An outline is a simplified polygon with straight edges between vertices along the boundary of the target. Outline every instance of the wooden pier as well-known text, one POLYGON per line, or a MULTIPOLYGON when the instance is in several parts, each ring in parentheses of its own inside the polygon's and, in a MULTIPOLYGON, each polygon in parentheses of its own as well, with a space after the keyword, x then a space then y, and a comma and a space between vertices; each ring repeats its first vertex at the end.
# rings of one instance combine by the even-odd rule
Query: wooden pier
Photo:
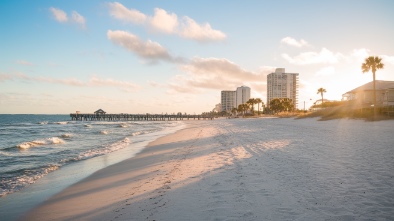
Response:
POLYGON ((188 120, 213 120, 213 117, 208 115, 193 115, 171 114, 93 114, 75 113, 71 113, 70 116, 72 121, 165 121, 188 120))

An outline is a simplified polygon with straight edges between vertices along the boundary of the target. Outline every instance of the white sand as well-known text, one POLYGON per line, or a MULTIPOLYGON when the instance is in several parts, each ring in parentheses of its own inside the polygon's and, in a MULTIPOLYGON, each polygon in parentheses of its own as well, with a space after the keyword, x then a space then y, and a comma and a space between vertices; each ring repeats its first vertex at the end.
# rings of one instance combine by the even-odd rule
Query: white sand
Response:
POLYGON ((190 121, 187 128, 152 142, 149 147, 133 158, 111 166, 97 172, 83 181, 73 185, 24 216, 24 220, 389 220, 394 218, 394 139, 393 121, 377 122, 367 122, 351 120, 339 120, 319 122, 314 119, 295 120, 291 119, 230 119, 232 120, 190 121))

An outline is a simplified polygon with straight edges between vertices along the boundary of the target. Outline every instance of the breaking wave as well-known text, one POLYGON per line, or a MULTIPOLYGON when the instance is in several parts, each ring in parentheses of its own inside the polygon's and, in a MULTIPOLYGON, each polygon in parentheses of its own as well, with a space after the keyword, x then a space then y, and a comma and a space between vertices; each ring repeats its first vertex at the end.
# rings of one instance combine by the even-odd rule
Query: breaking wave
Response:
POLYGON ((51 137, 53 138, 49 138, 42 140, 36 140, 28 142, 24 142, 15 146, 21 149, 28 149, 32 147, 45 145, 56 144, 62 144, 66 142, 60 138, 56 137, 51 137))

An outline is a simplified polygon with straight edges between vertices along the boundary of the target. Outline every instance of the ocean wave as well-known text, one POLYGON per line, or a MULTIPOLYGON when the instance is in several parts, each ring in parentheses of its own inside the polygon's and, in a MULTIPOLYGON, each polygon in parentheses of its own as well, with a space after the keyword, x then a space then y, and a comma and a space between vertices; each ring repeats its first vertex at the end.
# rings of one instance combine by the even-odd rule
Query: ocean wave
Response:
POLYGON ((66 134, 62 134, 61 137, 64 138, 70 138, 74 135, 70 133, 64 133, 66 134))
POLYGON ((101 134, 106 135, 108 134, 108 131, 104 130, 100 132, 101 134))
POLYGON ((60 162, 64 163, 72 161, 78 161, 87 159, 102 155, 103 155, 122 149, 128 146, 131 142, 132 141, 128 138, 124 138, 124 139, 112 144, 107 146, 103 148, 96 149, 92 149, 81 153, 76 157, 69 159, 63 160, 60 162))
POLYGON ((85 124, 84 127, 91 128, 92 126, 93 125, 87 124, 85 124))
POLYGON ((48 124, 48 121, 41 121, 43 122, 39 122, 37 123, 43 125, 48 124))
POLYGON ((54 144, 61 144, 66 142, 60 138, 56 137, 51 137, 53 138, 48 138, 44 140, 36 140, 28 142, 24 142, 15 146, 21 149, 28 149, 32 147, 45 145, 54 144))
MULTIPOLYGON (((0 155, 1 155, 9 157, 15 156, 15 154, 13 153, 8 152, 4 151, 0 151, 0 155)), ((11 149, 9 148, 5 148, 7 149, 2 149, 4 150, 11 149)))
POLYGON ((150 130, 147 130, 134 132, 130 135, 133 136, 134 136, 146 134, 156 132, 162 130, 160 129, 154 129, 150 130))
POLYGON ((48 165, 47 167, 34 169, 30 170, 26 170, 23 175, 7 178, 2 178, 0 181, 0 197, 2 197, 6 195, 20 190, 30 184, 34 183, 36 180, 41 178, 49 173, 58 169, 59 169, 59 165, 48 165))
POLYGON ((123 128, 127 128, 129 126, 126 124, 120 124, 119 126, 123 128))
POLYGON ((55 122, 53 123, 63 125, 68 124, 68 122, 64 121, 62 122, 55 122))

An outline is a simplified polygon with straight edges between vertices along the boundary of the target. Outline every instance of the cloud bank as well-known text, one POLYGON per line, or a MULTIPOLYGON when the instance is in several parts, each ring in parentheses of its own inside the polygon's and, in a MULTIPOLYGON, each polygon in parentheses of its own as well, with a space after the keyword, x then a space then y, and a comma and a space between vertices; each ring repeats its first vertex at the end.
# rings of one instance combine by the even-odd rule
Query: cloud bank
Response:
POLYGON ((212 41, 221 41, 227 38, 226 34, 219 30, 213 29, 209 23, 200 24, 191 18, 186 16, 180 18, 174 13, 167 12, 166 10, 159 8, 154 8, 154 16, 149 16, 135 9, 129 9, 120 3, 116 2, 108 3, 109 13, 113 18, 120 20, 124 22, 132 23, 138 25, 143 25, 152 30, 158 32, 175 35, 188 39, 190 39, 201 42, 212 41))
POLYGON ((138 91, 142 87, 132 82, 115 80, 110 78, 104 79, 94 76, 90 77, 89 81, 85 82, 74 78, 59 79, 55 78, 38 76, 39 77, 32 77, 22 73, 16 73, 14 74, 0 74, 0 82, 3 82, 13 80, 22 80, 28 82, 39 82, 59 84, 70 86, 83 87, 111 87, 118 88, 124 91, 133 92, 138 91))
POLYGON ((329 50, 325 48, 322 48, 320 52, 304 52, 294 57, 292 57, 285 53, 281 55, 285 60, 292 64, 300 65, 321 64, 333 64, 337 63, 342 59, 346 57, 343 54, 339 53, 334 53, 329 50))
POLYGON ((117 31, 107 30, 107 37, 111 42, 124 48, 135 54, 139 57, 147 60, 153 62, 164 61, 178 63, 183 63, 185 59, 178 57, 172 56, 167 50, 167 49, 162 46, 158 43, 150 40, 144 41, 139 38, 135 35, 131 33, 125 31, 115 30, 117 31))
POLYGON ((189 93, 196 93, 200 92, 204 89, 221 90, 235 90, 235 88, 243 85, 250 86, 254 89, 259 88, 265 88, 265 80, 266 74, 272 72, 274 68, 267 68, 257 73, 243 69, 238 65, 226 59, 216 58, 203 58, 195 57, 190 63, 180 66, 180 69, 187 74, 176 76, 169 82, 170 92, 189 93))
POLYGON ((287 45, 296 47, 300 48, 305 46, 309 46, 309 45, 306 41, 302 39, 299 41, 298 41, 295 39, 291 37, 286 37, 282 39, 281 42, 282 43, 287 45))

